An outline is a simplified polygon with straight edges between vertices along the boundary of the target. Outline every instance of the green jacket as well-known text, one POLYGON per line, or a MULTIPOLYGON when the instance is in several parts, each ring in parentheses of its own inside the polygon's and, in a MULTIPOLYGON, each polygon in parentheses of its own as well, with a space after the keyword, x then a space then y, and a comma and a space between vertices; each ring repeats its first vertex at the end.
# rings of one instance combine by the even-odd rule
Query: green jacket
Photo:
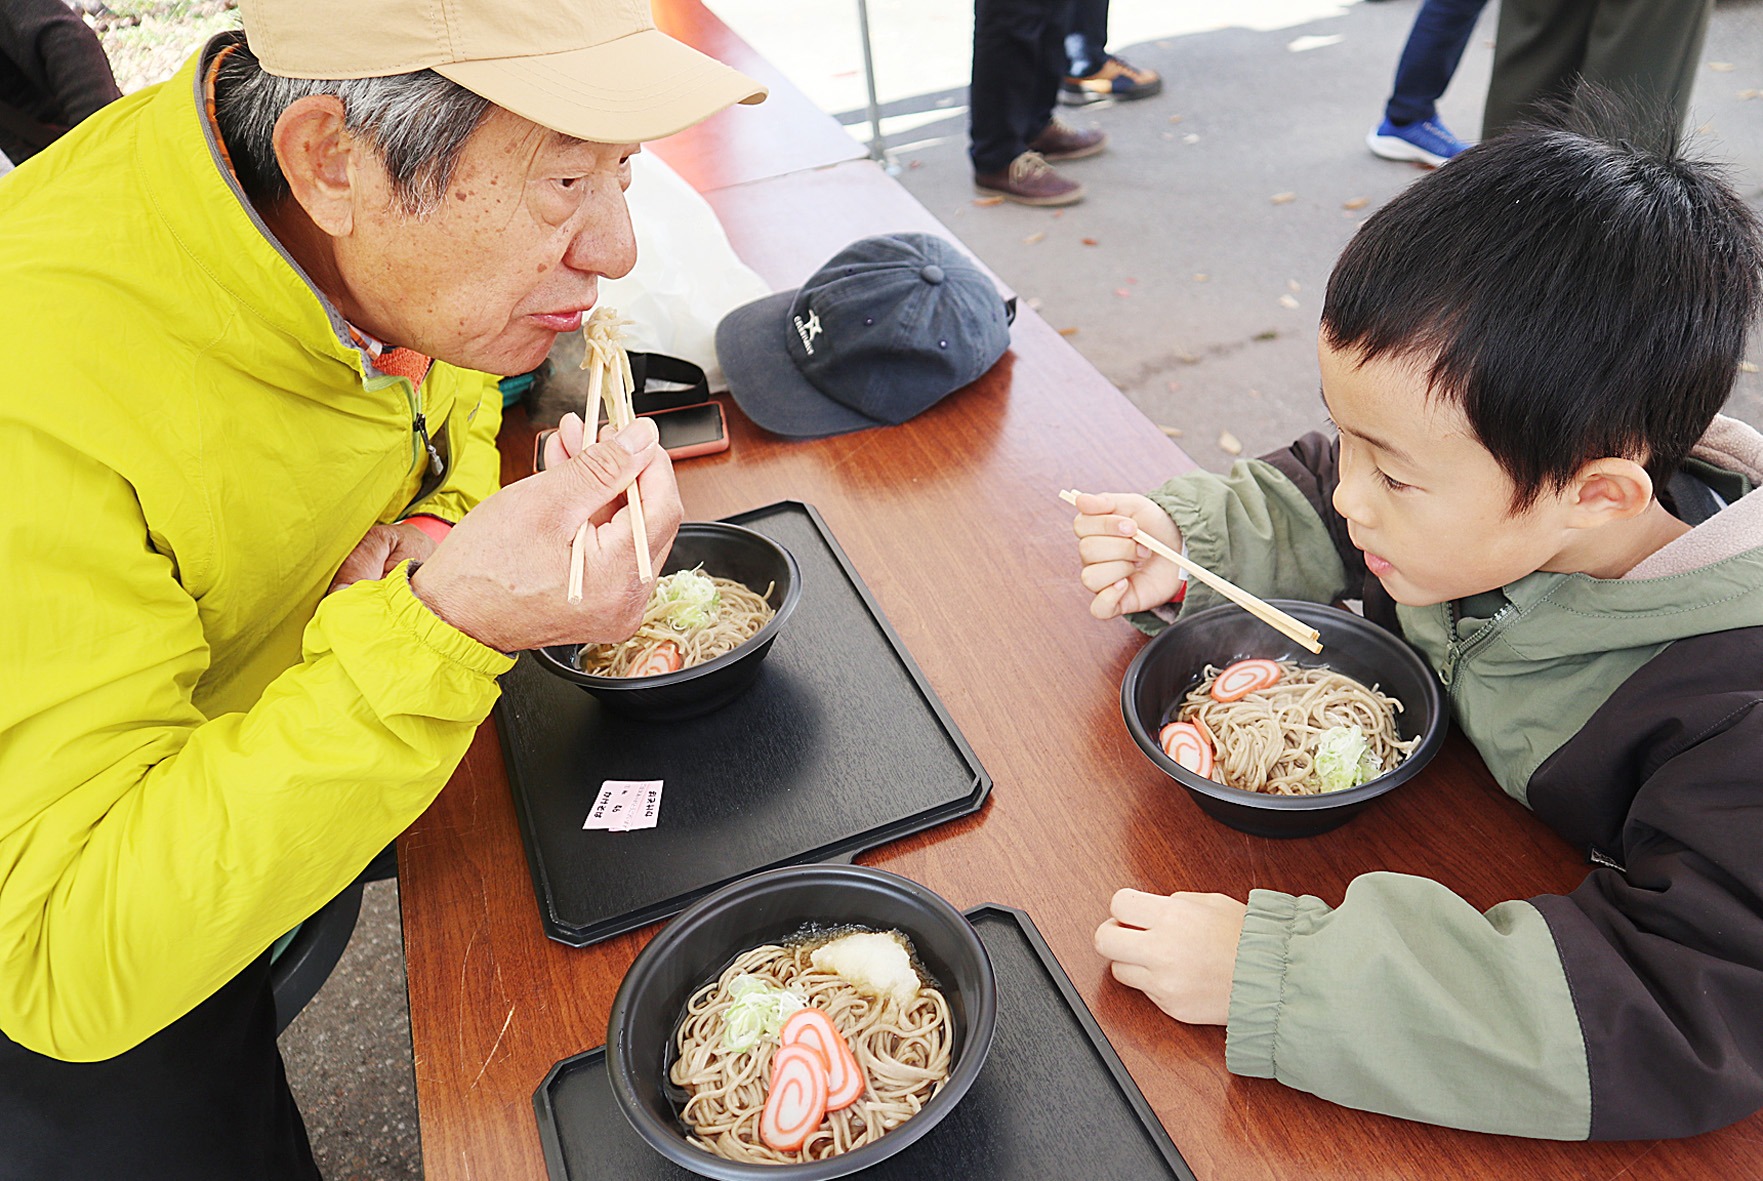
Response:
POLYGON ((489 376, 437 364, 420 388, 376 371, 330 307, 257 220, 218 154, 191 61, 173 80, 117 101, 0 183, 0 352, 6 367, 0 410, 0 741, 0 1030, 27 1048, 69 1061, 109 1058, 180 1017, 345 886, 439 792, 492 704, 508 660, 443 623, 412 596, 403 570, 325 597, 337 567, 371 526, 417 510, 454 520, 496 487, 500 400, 489 376), (419 412, 446 441, 455 466, 433 490, 411 425, 419 412))
MULTIPOLYGON (((1317 435, 1265 459, 1239 462, 1227 477, 1192 473, 1152 494, 1178 524, 1192 558, 1258 593, 1327 601, 1363 597, 1367 616, 1398 628, 1441 675, 1454 715, 1502 787, 1587 855, 1593 869, 1572 894, 1503 903, 1482 914, 1434 881, 1379 872, 1355 879, 1338 908, 1314 898, 1254 889, 1236 957, 1226 1058, 1234 1073, 1273 1078, 1344 1104, 1456 1127, 1556 1139, 1685 1136, 1734 1121, 1763 1106, 1763 679, 1763 492, 1763 436, 1732 419, 1717 419, 1688 465, 1726 496, 1727 506, 1617 580, 1540 572, 1473 601, 1398 609, 1366 571, 1332 505, 1336 450, 1317 435)), ((1190 583, 1185 605, 1200 609, 1219 600, 1201 584, 1190 583)))

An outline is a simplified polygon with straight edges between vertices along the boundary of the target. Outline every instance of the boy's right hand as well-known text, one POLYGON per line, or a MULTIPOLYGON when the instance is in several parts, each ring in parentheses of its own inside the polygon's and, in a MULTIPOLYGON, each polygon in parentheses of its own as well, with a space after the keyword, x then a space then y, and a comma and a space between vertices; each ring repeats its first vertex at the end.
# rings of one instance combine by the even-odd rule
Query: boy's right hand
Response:
POLYGON ((1172 600, 1181 586, 1180 570, 1171 562, 1153 554, 1133 537, 1138 530, 1179 551, 1182 545, 1180 533, 1168 515, 1146 496, 1133 493, 1079 493, 1076 503, 1079 514, 1074 520, 1083 585, 1096 595, 1089 608, 1094 618, 1106 620, 1127 613, 1150 610, 1172 600))
POLYGON ((1144 991, 1157 1006, 1176 1019, 1193 1024, 1228 1024, 1235 960, 1248 906, 1225 894, 1181 892, 1163 896, 1122 888, 1112 897, 1110 918, 1097 929, 1093 942, 1098 952, 1111 961, 1111 974, 1122 983, 1144 991))

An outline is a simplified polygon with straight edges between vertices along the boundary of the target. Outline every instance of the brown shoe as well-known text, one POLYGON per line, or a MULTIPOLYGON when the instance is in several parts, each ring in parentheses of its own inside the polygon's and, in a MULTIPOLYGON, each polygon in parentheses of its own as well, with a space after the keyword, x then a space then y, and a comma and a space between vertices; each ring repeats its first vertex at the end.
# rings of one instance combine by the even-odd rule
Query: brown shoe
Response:
POLYGON ((1152 70, 1140 68, 1109 54, 1100 68, 1088 75, 1063 77, 1057 100, 1063 105, 1081 106, 1106 100, 1129 101, 1150 97, 1160 93, 1163 85, 1160 75, 1152 70))
POLYGON ((1050 161, 1072 160, 1098 154, 1105 148, 1107 137, 1105 133, 1096 129, 1081 130, 1068 126, 1056 118, 1026 146, 1050 161))
POLYGON ((1084 197, 1084 186, 1062 176, 1051 167, 1039 153, 1031 150, 1021 154, 1013 160, 1005 173, 975 174, 975 188, 982 193, 1002 196, 1011 201, 1032 206, 1061 206, 1076 203, 1084 197))

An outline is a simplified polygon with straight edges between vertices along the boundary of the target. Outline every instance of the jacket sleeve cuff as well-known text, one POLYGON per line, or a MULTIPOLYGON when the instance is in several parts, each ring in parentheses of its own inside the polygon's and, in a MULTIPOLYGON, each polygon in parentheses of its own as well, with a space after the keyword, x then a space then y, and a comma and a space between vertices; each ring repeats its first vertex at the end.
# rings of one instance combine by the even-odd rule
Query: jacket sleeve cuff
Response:
POLYGON ((1291 895, 1267 890, 1251 891, 1234 967, 1227 1028, 1226 1067, 1233 1073, 1249 1077, 1276 1078, 1276 1043, 1292 934, 1299 901, 1291 895))
MULTIPOLYGON (((1171 518, 1181 535, 1183 554, 1198 564, 1212 570, 1229 568, 1231 561, 1229 539, 1224 530, 1223 514, 1208 512, 1202 502, 1203 495, 1217 488, 1221 480, 1215 474, 1202 471, 1176 477, 1148 494, 1149 498, 1171 518)), ((1184 581, 1183 592, 1188 588, 1184 581)))
MULTIPOLYGON (((1226 475, 1197 471, 1175 478, 1148 495, 1173 521, 1191 560, 1263 598, 1289 598, 1328 602, 1339 595, 1346 585, 1345 569, 1327 525, 1304 494, 1277 468, 1263 460, 1238 460, 1226 475)), ((1186 601, 1197 611, 1227 600, 1203 584, 1189 587, 1186 601)))
POLYGON ((482 644, 436 616, 410 589, 407 563, 402 563, 381 579, 361 581, 322 600, 305 637, 308 660, 326 651, 334 652, 363 697, 381 718, 415 714, 438 720, 478 722, 486 715, 498 692, 494 679, 514 665, 514 659, 482 644))
MULTIPOLYGON (((1147 611, 1129 613, 1125 617, 1133 626, 1148 636, 1155 636, 1165 627, 1178 621, 1183 603, 1183 595, 1179 596, 1167 603, 1147 611)), ((1185 594, 1186 582, 1183 586, 1185 594)))
POLYGON ((412 563, 405 561, 384 577, 390 588, 388 604, 395 625, 407 630, 426 646, 443 657, 472 671, 498 677, 514 665, 515 658, 483 644, 444 621, 416 596, 410 582, 412 563))

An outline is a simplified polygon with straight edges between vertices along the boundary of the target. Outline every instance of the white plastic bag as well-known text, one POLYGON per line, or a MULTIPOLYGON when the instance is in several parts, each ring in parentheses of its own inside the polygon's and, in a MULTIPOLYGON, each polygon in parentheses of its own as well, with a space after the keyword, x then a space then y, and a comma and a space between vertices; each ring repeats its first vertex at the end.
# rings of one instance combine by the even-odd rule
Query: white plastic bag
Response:
POLYGON ((711 206, 667 165, 648 151, 632 157, 632 182, 627 195, 639 255, 634 268, 626 277, 600 282, 600 302, 636 323, 627 333, 627 346, 634 351, 658 352, 692 361, 705 369, 711 390, 727 388, 714 351, 715 327, 729 310, 771 293, 768 285, 736 256, 711 206))

